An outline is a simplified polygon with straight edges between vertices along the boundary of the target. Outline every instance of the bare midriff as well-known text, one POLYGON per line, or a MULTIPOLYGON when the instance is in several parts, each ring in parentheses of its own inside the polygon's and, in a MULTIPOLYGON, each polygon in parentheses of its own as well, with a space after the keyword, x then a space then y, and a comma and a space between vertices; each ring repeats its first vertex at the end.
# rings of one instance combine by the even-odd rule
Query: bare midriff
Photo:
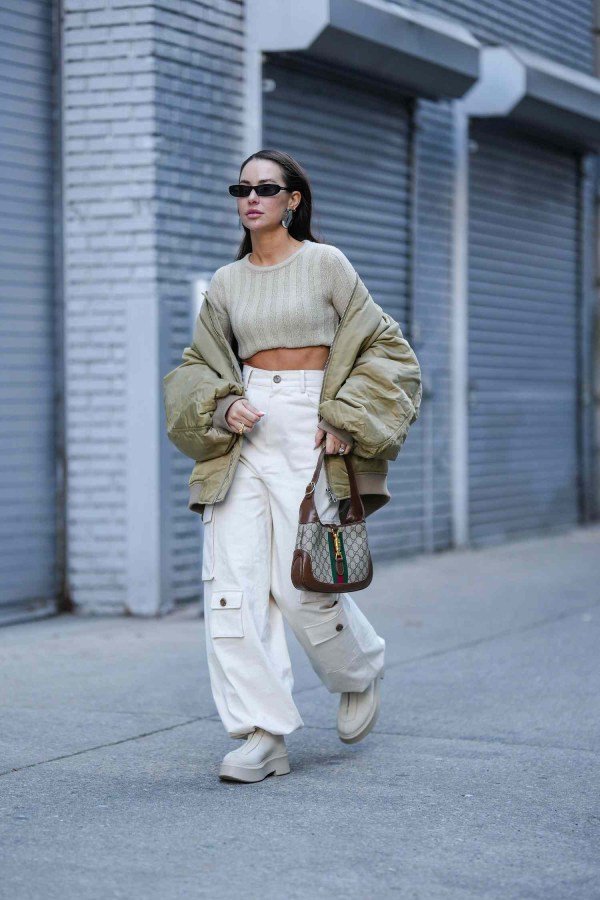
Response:
POLYGON ((259 351, 242 362, 256 368, 278 371, 303 369, 308 370, 323 370, 329 354, 330 346, 322 345, 297 348, 276 348, 259 351))

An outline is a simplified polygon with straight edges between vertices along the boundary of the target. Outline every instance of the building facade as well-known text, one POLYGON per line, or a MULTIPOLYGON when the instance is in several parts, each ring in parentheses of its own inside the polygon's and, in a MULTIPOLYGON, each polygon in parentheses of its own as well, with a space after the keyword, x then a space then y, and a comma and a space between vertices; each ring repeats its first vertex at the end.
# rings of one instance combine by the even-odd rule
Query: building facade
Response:
POLYGON ((159 3, 149 0, 26 0, 18 5, 0 0, 6 93, 0 102, 5 138, 0 163, 6 226, 3 259, 5 357, 2 369, 7 427, 3 428, 4 561, 0 608, 5 622, 62 608, 85 613, 161 614, 201 596, 201 519, 186 507, 191 464, 165 438, 161 378, 179 363, 193 326, 195 291, 236 254, 242 233, 227 185, 237 179, 241 160, 260 147, 284 148, 306 168, 314 190, 316 234, 346 252, 375 298, 399 321, 421 364, 424 390, 420 418, 390 470, 392 501, 369 522, 375 560, 498 542, 570 528, 598 518, 598 348, 596 266, 600 92, 594 42, 595 10, 590 0, 386 2, 382 0, 220 0, 159 3))

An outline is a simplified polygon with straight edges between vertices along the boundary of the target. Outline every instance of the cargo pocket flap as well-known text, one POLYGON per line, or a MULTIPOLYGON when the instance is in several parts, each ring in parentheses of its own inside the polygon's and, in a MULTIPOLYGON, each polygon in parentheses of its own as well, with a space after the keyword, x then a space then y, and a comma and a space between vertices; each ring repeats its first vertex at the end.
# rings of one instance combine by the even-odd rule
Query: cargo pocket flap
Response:
POLYGON ((225 590, 221 589, 212 591, 210 606, 210 632, 213 638, 240 638, 244 636, 244 631, 242 601, 243 590, 225 590))
POLYGON ((305 631, 312 644, 316 645, 340 635, 348 628, 347 620, 342 606, 335 614, 324 621, 311 625, 305 626, 305 631))
POLYGON ((221 590, 219 591, 214 591, 211 597, 211 609, 237 609, 241 608, 243 591, 241 590, 221 590))

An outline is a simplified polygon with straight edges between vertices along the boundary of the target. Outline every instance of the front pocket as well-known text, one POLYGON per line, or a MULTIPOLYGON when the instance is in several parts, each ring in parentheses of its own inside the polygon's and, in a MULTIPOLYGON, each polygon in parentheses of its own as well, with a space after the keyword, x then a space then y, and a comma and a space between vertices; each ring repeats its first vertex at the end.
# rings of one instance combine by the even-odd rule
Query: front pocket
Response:
POLYGON ((210 631, 212 638, 244 637, 242 601, 243 590, 215 590, 211 593, 210 612, 210 631))
POLYGON ((319 406, 320 402, 320 398, 321 388, 315 388, 307 387, 305 390, 305 395, 307 399, 314 409, 318 411, 319 406))
POLYGON ((334 614, 327 617, 322 621, 304 627, 305 632, 311 644, 316 648, 320 661, 326 672, 330 673, 349 667, 354 659, 361 653, 360 647, 350 627, 345 609, 341 603, 331 608, 336 610, 334 614))

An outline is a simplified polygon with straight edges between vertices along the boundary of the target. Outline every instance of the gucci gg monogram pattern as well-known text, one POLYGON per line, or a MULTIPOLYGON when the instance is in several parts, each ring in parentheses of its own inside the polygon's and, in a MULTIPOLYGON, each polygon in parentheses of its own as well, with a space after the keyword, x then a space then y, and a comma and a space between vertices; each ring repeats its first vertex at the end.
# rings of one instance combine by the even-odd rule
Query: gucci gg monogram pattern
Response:
MULTIPOLYGON (((333 582, 327 529, 318 523, 300 524, 297 529, 296 548, 307 551, 311 558, 312 570, 314 578, 319 581, 327 584, 333 582)), ((348 584, 364 580, 368 574, 370 554, 367 539, 366 522, 338 527, 338 532, 343 541, 348 571, 348 584)))

